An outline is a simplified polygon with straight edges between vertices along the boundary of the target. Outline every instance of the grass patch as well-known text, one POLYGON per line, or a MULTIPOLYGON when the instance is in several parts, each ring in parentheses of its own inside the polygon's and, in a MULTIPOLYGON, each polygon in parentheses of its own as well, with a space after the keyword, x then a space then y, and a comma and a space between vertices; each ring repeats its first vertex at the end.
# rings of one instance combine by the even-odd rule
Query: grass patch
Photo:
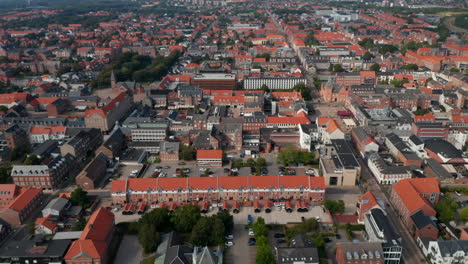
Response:
POLYGON ((457 15, 468 14, 468 11, 461 11, 457 12, 453 11, 447 11, 443 12, 439 12, 435 14, 436 16, 443 17, 452 16, 457 15))
POLYGON ((149 257, 141 261, 140 264, 153 264, 155 262, 156 258, 156 256, 153 256, 149 257))

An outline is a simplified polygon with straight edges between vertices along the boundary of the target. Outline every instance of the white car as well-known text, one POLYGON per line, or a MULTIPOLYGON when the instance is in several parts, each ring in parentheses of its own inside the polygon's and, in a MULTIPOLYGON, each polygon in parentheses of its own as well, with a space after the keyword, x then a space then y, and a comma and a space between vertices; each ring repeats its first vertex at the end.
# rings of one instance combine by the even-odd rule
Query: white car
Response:
POLYGON ((306 171, 306 174, 313 175, 315 173, 314 170, 310 169, 306 171))
POLYGON ((234 245, 233 241, 228 241, 224 244, 229 247, 230 247, 234 245))
POLYGON ((255 235, 253 229, 251 228, 250 227, 248 232, 249 236, 254 236, 255 235))
POLYGON ((133 170, 132 169, 131 174, 138 174, 139 171, 137 170, 133 170))
POLYGON ((200 171, 204 171, 203 172, 207 170, 207 168, 200 168, 200 171))
POLYGON ((118 212, 120 209, 117 207, 116 206, 113 210, 113 212, 118 212))
POLYGON ((458 196, 462 196, 460 195, 462 194, 457 191, 455 191, 455 194, 458 196))
POLYGON ((321 223, 320 222, 320 217, 319 216, 315 216, 317 217, 315 218, 317 222, 321 223))
POLYGON ((234 237, 232 234, 230 235, 225 236, 225 239, 229 240, 233 240, 234 238, 234 237))
POLYGON ((238 168, 232 168, 231 171, 234 172, 238 172, 238 168))

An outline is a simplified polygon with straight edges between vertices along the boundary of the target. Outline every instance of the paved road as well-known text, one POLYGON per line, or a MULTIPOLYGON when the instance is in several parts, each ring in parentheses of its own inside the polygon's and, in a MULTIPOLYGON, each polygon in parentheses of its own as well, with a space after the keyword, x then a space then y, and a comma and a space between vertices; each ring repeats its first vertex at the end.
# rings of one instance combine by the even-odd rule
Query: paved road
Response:
POLYGON ((225 259, 227 264, 238 264, 236 263, 245 264, 255 264, 255 258, 257 247, 255 246, 250 246, 247 244, 249 238, 247 230, 245 229, 245 225, 239 224, 235 224, 233 229, 234 241, 233 239, 234 245, 231 247, 227 248, 226 256, 225 259))
MULTIPOLYGON (((422 253, 420 249, 417 245, 415 241, 410 235, 408 229, 403 224, 394 208, 391 206, 386 209, 388 218, 391 224, 394 228, 397 233, 402 237, 403 257, 404 263, 413 264, 426 263, 425 258, 422 253)), ((357 156, 359 162, 362 169, 361 179, 365 179, 367 186, 367 191, 372 191, 376 197, 380 198, 384 201, 386 205, 391 205, 387 196, 375 179, 369 170, 360 156, 357 156)))
POLYGON ((125 235, 122 240, 116 257, 115 260, 115 264, 130 264, 132 263, 139 264, 143 257, 143 252, 136 235, 125 235))

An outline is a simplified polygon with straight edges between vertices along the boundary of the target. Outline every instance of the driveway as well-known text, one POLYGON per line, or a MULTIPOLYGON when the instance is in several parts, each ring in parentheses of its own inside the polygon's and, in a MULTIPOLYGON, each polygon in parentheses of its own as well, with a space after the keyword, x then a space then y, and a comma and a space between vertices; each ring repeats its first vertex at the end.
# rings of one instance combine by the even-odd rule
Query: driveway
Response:
POLYGON ((137 264, 143 259, 143 251, 138 241, 138 240, 137 236, 133 235, 125 235, 122 240, 116 257, 115 260, 115 264, 128 264, 132 263, 137 264))
POLYGON ((245 225, 239 224, 235 224, 233 229, 234 241, 233 239, 234 245, 226 249, 226 255, 225 259, 227 264, 238 264, 236 263, 245 264, 255 264, 255 259, 257 248, 256 246, 250 246, 247 244, 249 239, 248 232, 245 228, 245 225))

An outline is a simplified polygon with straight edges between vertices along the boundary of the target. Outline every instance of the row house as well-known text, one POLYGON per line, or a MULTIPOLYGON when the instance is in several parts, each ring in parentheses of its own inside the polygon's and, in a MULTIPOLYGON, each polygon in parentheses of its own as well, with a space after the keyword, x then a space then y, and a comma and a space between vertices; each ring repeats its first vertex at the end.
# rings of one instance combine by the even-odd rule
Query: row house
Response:
POLYGON ((142 202, 151 205, 158 203, 169 202, 176 202, 180 203, 185 202, 198 201, 217 202, 221 200, 232 201, 246 201, 292 199, 307 201, 313 205, 318 205, 325 200, 325 185, 323 177, 297 176, 290 176, 286 177, 276 176, 238 176, 234 177, 226 176, 221 176, 217 177, 161 178, 137 178, 113 181, 111 190, 112 202, 116 205, 123 205, 127 203, 138 203, 142 202))
POLYGON ((197 150, 197 165, 203 167, 220 167, 222 166, 223 152, 222 150, 197 150))
POLYGON ((43 143, 48 140, 62 140, 65 138, 66 134, 66 129, 68 129, 64 126, 52 126, 46 127, 38 126, 34 126, 30 128, 29 134, 30 142, 33 144, 39 144, 43 143))
POLYGON ((408 168, 403 166, 388 165, 378 153, 374 153, 369 156, 368 162, 368 166, 370 170, 380 184, 393 184, 403 179, 408 179, 412 177, 412 174, 408 168))
POLYGON ((59 155, 56 157, 46 165, 14 165, 11 172, 11 176, 15 184, 22 187, 30 187, 46 189, 56 189, 70 177, 74 177, 76 172, 77 164, 75 157, 67 153, 64 157, 59 155))

